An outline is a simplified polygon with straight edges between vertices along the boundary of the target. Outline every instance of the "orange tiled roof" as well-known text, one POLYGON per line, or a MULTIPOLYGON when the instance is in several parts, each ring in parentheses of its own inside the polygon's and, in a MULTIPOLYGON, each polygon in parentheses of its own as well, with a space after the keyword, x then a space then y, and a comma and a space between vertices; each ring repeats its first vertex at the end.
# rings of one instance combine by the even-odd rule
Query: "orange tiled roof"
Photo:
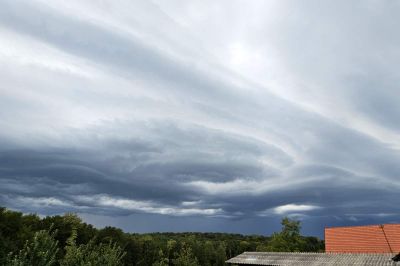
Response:
POLYGON ((325 228, 325 249, 327 253, 400 253, 400 224, 385 224, 383 225, 353 226, 345 227, 339 227, 325 228))

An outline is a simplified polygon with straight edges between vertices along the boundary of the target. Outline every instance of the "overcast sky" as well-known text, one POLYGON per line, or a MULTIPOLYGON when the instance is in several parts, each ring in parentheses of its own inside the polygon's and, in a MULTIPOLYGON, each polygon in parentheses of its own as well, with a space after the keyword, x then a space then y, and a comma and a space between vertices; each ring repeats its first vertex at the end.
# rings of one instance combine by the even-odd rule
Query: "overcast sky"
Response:
POLYGON ((2 0, 0 8, 0 205, 26 212, 35 212, 45 215, 76 211, 87 221, 98 226, 113 225, 134 232, 165 231, 215 231, 268 234, 280 229, 279 221, 284 216, 302 219, 304 233, 322 236, 324 226, 400 222, 400 71, 399 1, 359 1, 173 1, 92 1, 2 0))

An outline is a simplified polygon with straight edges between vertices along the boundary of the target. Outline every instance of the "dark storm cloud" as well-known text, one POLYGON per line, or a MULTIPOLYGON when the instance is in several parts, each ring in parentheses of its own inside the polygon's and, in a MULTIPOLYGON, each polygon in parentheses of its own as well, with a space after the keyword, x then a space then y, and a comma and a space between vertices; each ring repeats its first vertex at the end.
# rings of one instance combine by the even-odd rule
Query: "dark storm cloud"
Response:
MULTIPOLYGON (((224 203, 201 201, 203 194, 193 188, 183 185, 187 182, 202 180, 217 182, 225 182, 236 178, 251 179, 260 179, 270 176, 276 176, 279 171, 273 168, 268 168, 251 159, 271 153, 270 147, 252 140, 240 139, 226 134, 222 140, 216 132, 203 130, 196 128, 195 132, 186 129, 184 133, 176 129, 167 142, 168 133, 163 135, 164 140, 149 139, 141 142, 137 140, 121 142, 115 139, 104 140, 99 143, 93 142, 89 149, 72 150, 64 149, 22 150, 17 149, 4 151, 0 153, 0 174, 3 185, 1 189, 4 195, 11 195, 29 198, 56 198, 70 205, 76 205, 77 209, 92 207, 94 212, 99 212, 95 202, 79 202, 79 196, 95 196, 104 195, 117 199, 124 199, 144 201, 154 201, 177 206, 193 201, 182 208, 190 209, 194 207, 204 209, 211 209, 224 203), (193 144, 195 139, 199 142, 195 149, 183 146, 193 144), (223 149, 223 156, 214 153, 219 153, 223 149), (176 149, 181 151, 176 153, 176 149)), ((117 208, 101 211, 110 213, 122 211, 117 208)), ((57 205, 54 201, 49 205, 57 205)), ((66 207, 61 203, 61 209, 66 207)), ((140 207, 135 211, 141 211, 140 207)))
POLYGON ((398 129, 399 111, 396 100, 400 97, 395 85, 399 79, 396 69, 399 38, 391 34, 397 21, 393 14, 398 7, 375 3, 331 3, 309 2, 304 5, 289 5, 285 2, 221 3, 200 3, 127 2, 94 4, 71 0, 67 3, 35 1, 4 1, 0 9, 0 71, 0 185, 0 204, 8 207, 47 214, 77 211, 99 226, 103 220, 136 231, 196 230, 264 233, 263 224, 277 223, 280 217, 286 215, 307 220, 307 231, 320 234, 324 225, 353 223, 388 222, 398 219, 400 140, 398 129), (216 12, 205 21, 191 12, 207 14, 210 8, 216 12), (228 12, 220 12, 227 3, 233 7, 228 12), (371 18, 383 18, 389 19, 371 23, 371 18), (139 219, 136 227, 129 224, 132 219, 139 219), (146 219, 152 220, 145 224, 139 222, 146 219), (353 8, 361 11, 354 16, 353 8))
POLYGON ((354 99, 353 103, 355 108, 359 110, 375 122, 383 126, 397 131, 399 130, 400 110, 398 107, 398 89, 397 85, 399 82, 399 77, 384 73, 380 73, 378 80, 375 76, 371 77, 367 75, 350 77, 348 79, 350 90, 349 94, 354 99), (357 95, 363 95, 363 97, 357 97, 357 95))

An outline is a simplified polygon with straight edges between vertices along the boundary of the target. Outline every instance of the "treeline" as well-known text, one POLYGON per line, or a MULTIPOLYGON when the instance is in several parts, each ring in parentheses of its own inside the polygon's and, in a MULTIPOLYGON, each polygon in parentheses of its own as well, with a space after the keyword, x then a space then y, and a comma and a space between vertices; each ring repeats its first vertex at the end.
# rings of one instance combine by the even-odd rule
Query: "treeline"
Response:
POLYGON ((13 265, 17 266, 34 265, 46 266, 57 265, 129 265, 154 266, 223 265, 227 259, 246 251, 292 251, 315 252, 323 251, 324 242, 314 237, 304 237, 300 235, 300 222, 292 220, 286 218, 282 220, 282 231, 269 237, 254 235, 249 236, 237 234, 215 233, 162 233, 140 234, 126 233, 116 227, 106 227, 102 229, 96 229, 92 225, 84 223, 76 214, 66 214, 62 216, 49 216, 42 218, 34 214, 23 214, 0 207, 0 265, 13 265))

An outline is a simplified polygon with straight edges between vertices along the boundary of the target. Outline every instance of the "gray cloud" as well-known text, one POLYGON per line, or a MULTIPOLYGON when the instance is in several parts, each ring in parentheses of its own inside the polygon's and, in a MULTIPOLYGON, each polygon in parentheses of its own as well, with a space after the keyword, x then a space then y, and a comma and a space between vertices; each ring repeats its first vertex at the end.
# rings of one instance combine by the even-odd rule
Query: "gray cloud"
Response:
POLYGON ((127 2, 94 5, 80 2, 4 1, 0 10, 0 71, 0 173, 0 204, 17 209, 48 214, 76 211, 99 226, 103 219, 132 231, 196 230, 270 233, 283 214, 304 219, 306 232, 320 235, 324 226, 396 221, 399 211, 397 201, 400 184, 398 121, 399 116, 396 67, 399 38, 393 34, 398 4, 369 2, 349 3, 331 3, 309 2, 305 5, 258 1, 250 3, 238 2, 201 3, 127 2), (146 228, 145 224, 130 225, 131 220, 153 219, 146 228), (174 223, 182 226, 177 230, 174 223))

